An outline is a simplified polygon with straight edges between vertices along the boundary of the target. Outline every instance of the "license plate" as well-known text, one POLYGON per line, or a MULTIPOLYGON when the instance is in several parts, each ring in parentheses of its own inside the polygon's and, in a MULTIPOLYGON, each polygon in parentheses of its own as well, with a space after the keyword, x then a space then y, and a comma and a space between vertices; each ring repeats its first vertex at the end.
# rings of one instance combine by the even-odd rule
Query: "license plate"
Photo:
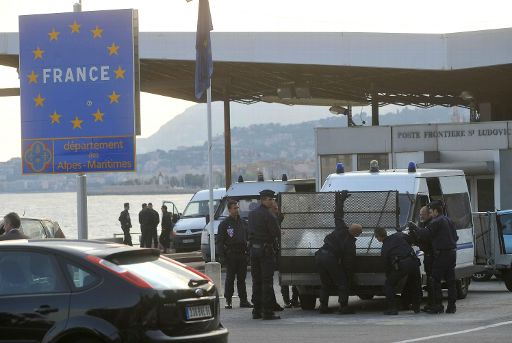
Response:
POLYGON ((193 243, 194 241, 194 239, 185 239, 184 238, 183 243, 193 243))
POLYGON ((210 305, 199 305, 197 306, 186 306, 185 311, 187 321, 188 320, 190 320, 202 318, 207 318, 212 317, 212 314, 210 305))

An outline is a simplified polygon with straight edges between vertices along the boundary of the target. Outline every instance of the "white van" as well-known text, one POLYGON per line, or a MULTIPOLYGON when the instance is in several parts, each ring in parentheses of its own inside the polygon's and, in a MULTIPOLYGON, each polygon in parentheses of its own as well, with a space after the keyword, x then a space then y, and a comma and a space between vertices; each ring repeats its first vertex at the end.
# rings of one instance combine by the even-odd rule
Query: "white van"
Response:
MULTIPOLYGON (((217 235, 219 224, 229 215, 227 207, 227 203, 230 198, 239 201, 240 211, 240 215, 243 219, 247 220, 249 212, 260 204, 260 197, 259 192, 265 189, 273 190, 276 194, 284 192, 293 192, 298 191, 307 192, 315 190, 315 179, 301 179, 287 180, 286 175, 282 175, 284 180, 250 181, 245 182, 240 178, 241 182, 234 183, 230 186, 215 213, 215 217, 213 225, 215 235, 217 235)), ((201 250, 204 261, 210 261, 210 242, 208 226, 205 226, 201 236, 201 250)))
POLYGON ((356 240, 357 256, 356 288, 354 292, 362 298, 370 298, 377 294, 381 294, 385 278, 383 266, 380 256, 381 244, 373 236, 373 229, 378 226, 385 227, 390 234, 403 227, 410 221, 417 221, 419 209, 431 201, 440 199, 444 202, 446 211, 457 227, 458 234, 456 275, 458 298, 466 297, 471 275, 479 268, 474 265, 474 248, 473 227, 469 195, 464 173, 460 170, 416 169, 413 163, 409 169, 378 171, 378 166, 372 171, 343 172, 343 168, 339 168, 337 173, 328 176, 319 193, 309 194, 310 199, 305 199, 307 195, 295 194, 283 194, 281 200, 281 208, 284 218, 281 228, 282 233, 280 266, 281 284, 296 285, 301 293, 301 303, 304 309, 314 308, 320 284, 320 280, 314 262, 314 252, 322 246, 325 235, 334 229, 333 209, 335 206, 332 200, 329 206, 326 200, 335 198, 335 192, 347 191, 354 192, 352 198, 347 198, 351 211, 350 215, 345 217, 346 222, 363 222, 363 234, 356 240), (381 219, 386 216, 391 217, 393 225, 383 224, 381 219), (391 204, 383 200, 387 195, 391 198, 391 204), (300 214, 296 209, 301 208, 300 214))
MULTIPOLYGON (((209 213, 209 190, 200 190, 194 194, 174 227, 175 236, 174 245, 176 252, 199 250, 201 245, 201 232, 205 226, 206 222, 206 217, 209 213)), ((216 209, 220 201, 224 196, 226 192, 225 188, 215 188, 213 191, 214 209, 216 209)))

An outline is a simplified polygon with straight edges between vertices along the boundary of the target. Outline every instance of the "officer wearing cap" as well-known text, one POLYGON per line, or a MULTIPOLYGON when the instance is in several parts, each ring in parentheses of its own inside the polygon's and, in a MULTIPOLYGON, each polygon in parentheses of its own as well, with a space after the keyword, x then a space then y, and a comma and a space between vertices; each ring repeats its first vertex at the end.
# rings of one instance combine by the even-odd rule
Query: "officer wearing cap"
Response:
POLYGON ((276 254, 274 247, 275 240, 279 237, 280 233, 279 227, 276 219, 270 212, 275 192, 267 189, 260 192, 260 206, 251 211, 248 215, 251 270, 253 286, 253 300, 254 306, 252 314, 253 319, 263 318, 265 320, 281 319, 279 316, 274 315, 273 308, 273 278, 276 254))
POLYGON ((119 218, 118 219, 121 225, 121 229, 122 229, 124 235, 123 244, 129 245, 132 246, 132 241, 130 231, 131 226, 132 228, 131 219, 129 213, 129 203, 124 203, 124 209, 120 214, 119 218))
POLYGON ((446 309, 446 313, 456 313, 456 298, 455 275, 456 256, 458 235, 454 223, 448 217, 443 214, 443 203, 440 201, 434 201, 428 204, 428 208, 432 211, 432 220, 426 228, 419 229, 417 233, 420 238, 430 238, 433 250, 432 273, 433 304, 427 312, 433 314, 444 312, 444 307, 442 303, 442 292, 441 283, 444 278, 448 288, 448 305, 446 309))

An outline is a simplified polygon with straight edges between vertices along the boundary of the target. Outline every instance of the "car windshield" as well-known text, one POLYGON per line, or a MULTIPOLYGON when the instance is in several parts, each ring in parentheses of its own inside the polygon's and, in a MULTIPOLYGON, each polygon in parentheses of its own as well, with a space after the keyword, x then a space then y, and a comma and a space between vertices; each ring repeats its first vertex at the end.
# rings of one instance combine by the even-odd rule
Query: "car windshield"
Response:
POLYGON ((201 276, 190 271, 179 265, 161 257, 160 258, 149 261, 145 258, 134 257, 134 260, 125 260, 119 265, 141 278, 148 283, 155 289, 179 289, 188 288, 188 284, 190 280, 202 279, 201 276))
MULTIPOLYGON (((235 200, 239 202, 240 212, 240 216, 243 218, 247 218, 250 211, 254 209, 259 206, 260 202, 258 196, 249 196, 251 197, 235 198, 229 198, 235 200)), ((227 217, 229 214, 227 207, 228 200, 226 197, 221 203, 217 213, 219 213, 218 217, 227 217)))
MULTIPOLYGON (((183 213, 182 217, 205 217, 209 212, 209 202, 208 200, 204 200, 202 201, 195 201, 189 202, 183 213)), ((219 204, 219 200, 214 200, 214 212, 215 210, 219 204)))

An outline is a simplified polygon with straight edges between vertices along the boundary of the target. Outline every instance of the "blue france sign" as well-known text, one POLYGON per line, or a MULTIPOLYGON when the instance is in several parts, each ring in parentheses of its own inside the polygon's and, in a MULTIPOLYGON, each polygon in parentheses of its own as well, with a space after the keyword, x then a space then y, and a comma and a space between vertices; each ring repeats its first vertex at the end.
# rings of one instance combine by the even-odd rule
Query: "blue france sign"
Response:
POLYGON ((113 11, 81 12, 20 16, 19 21, 20 53, 20 88, 23 173, 74 173, 120 171, 135 171, 135 121, 139 92, 138 84, 137 23, 137 14, 135 10, 115 10, 113 11))

